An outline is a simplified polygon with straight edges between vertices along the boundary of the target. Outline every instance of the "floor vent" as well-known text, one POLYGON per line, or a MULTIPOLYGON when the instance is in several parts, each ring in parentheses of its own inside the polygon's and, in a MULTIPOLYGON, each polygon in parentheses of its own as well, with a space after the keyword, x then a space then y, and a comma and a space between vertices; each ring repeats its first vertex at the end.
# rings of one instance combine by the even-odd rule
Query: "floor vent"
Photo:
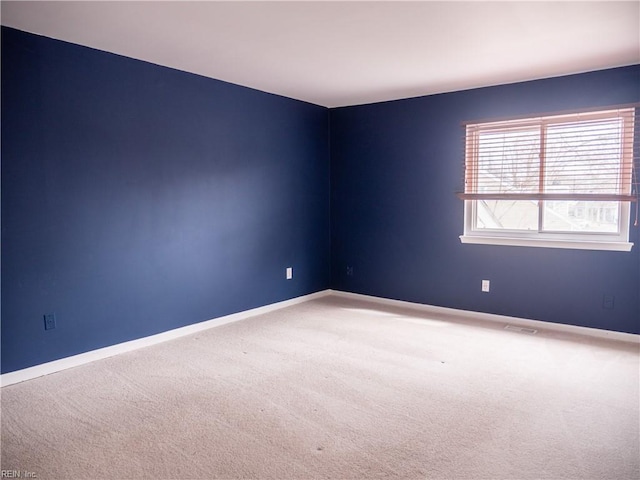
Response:
POLYGON ((537 330, 529 328, 522 327, 511 325, 507 325, 503 328, 506 330, 514 331, 522 333, 532 334, 536 334, 537 330))

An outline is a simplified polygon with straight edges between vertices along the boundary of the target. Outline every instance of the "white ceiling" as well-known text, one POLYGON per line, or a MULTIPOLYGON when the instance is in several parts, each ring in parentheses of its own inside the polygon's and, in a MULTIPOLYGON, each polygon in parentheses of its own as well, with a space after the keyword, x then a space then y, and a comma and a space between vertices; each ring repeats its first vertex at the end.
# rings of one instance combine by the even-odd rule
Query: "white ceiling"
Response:
POLYGON ((368 103, 562 75, 640 63, 640 0, 630 1, 480 2, 369 2, 361 1, 227 2, 153 1, 131 2, 1 1, 2 25, 91 47, 329 107, 368 103))

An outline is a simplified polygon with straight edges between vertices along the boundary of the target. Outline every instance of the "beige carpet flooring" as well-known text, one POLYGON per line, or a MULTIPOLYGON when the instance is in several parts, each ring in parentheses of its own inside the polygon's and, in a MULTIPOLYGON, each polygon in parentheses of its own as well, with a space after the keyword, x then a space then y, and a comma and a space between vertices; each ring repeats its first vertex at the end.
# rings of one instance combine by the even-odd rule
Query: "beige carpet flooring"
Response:
POLYGON ((352 299, 327 297, 1 389, 1 469, 35 473, 38 479, 361 479, 372 478, 445 479, 640 479, 640 361, 638 345, 542 331, 535 335, 507 331, 500 326, 431 315, 407 309, 382 307, 352 299))

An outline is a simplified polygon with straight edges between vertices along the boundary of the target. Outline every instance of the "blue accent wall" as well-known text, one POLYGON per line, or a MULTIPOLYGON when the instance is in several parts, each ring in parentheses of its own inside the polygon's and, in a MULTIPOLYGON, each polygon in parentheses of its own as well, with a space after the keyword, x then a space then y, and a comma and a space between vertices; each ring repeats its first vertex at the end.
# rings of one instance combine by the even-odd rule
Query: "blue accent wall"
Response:
POLYGON ((615 252, 461 244, 464 204, 454 194, 463 190, 464 134, 463 122, 629 103, 640 101, 640 65, 604 71, 382 103, 333 109, 331 114, 332 285, 335 289, 413 302, 640 334, 640 248, 639 227, 632 227, 630 240, 636 243, 631 252, 615 252), (614 296, 614 309, 603 308, 603 295, 614 296), (491 293, 481 293, 481 279, 491 280, 491 293))
POLYGON ((632 252, 608 252, 460 244, 464 205, 454 194, 462 189, 464 121, 543 113, 640 101, 640 66, 339 109, 326 108, 2 27, 2 373, 7 372, 329 288, 434 305, 640 334, 640 233, 631 227, 632 252), (45 330, 44 316, 54 314, 55 329, 45 330), (481 279, 491 279, 491 293, 480 292, 481 279), (603 296, 613 296, 613 308, 603 308, 603 296), (284 279, 287 266, 294 266, 294 280, 284 279))
POLYGON ((330 282, 330 228, 328 110, 322 107, 3 27, 2 45, 2 373, 329 288, 330 282), (44 314, 55 313, 56 329, 44 331, 44 314), (294 280, 285 280, 285 267, 294 267, 294 280))

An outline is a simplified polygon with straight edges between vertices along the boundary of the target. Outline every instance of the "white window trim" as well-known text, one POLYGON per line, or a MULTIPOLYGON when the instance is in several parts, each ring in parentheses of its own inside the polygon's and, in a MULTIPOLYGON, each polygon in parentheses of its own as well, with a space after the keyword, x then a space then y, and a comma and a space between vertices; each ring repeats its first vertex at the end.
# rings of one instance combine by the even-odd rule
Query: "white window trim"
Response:
POLYGON ((507 237, 496 237, 465 235, 459 235, 462 244, 477 244, 524 247, 558 248, 565 249, 597 250, 610 251, 619 251, 630 252, 634 244, 631 242, 590 241, 551 240, 541 239, 530 239, 507 237))
MULTIPOLYGON (((525 231, 493 230, 475 230, 473 226, 475 215, 475 200, 465 200, 464 211, 464 234, 459 236, 461 243, 466 244, 478 244, 506 246, 592 250, 617 251, 629 252, 635 243, 629 241, 630 225, 630 201, 619 201, 620 208, 619 219, 620 232, 614 233, 590 233, 525 231)), ((524 123, 533 119, 523 119, 524 123)), ((637 203, 636 208, 640 208, 637 203)))

